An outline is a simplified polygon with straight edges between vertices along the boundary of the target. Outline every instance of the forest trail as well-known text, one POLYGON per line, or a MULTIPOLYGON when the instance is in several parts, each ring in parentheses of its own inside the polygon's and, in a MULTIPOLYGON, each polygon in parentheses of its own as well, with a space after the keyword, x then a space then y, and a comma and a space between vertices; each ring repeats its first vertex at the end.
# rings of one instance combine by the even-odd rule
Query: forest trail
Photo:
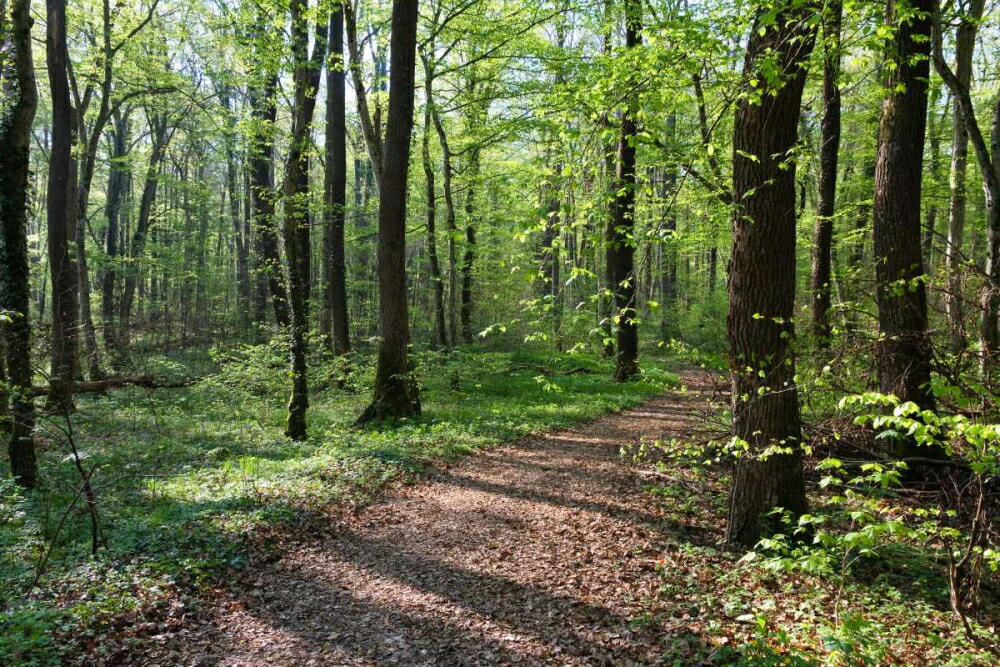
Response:
POLYGON ((657 499, 640 489, 648 480, 620 456, 621 447, 698 431, 704 424, 705 400, 713 397, 708 375, 687 371, 680 381, 689 391, 671 391, 636 408, 560 431, 538 435, 463 458, 451 467, 437 469, 423 482, 397 490, 357 514, 341 518, 325 536, 297 547, 274 564, 260 566, 230 598, 215 602, 211 621, 189 633, 182 643, 155 654, 173 664, 242 667, 264 665, 621 665, 654 663, 668 638, 630 626, 643 610, 643 598, 654 595, 663 578, 654 568, 664 537, 657 499))

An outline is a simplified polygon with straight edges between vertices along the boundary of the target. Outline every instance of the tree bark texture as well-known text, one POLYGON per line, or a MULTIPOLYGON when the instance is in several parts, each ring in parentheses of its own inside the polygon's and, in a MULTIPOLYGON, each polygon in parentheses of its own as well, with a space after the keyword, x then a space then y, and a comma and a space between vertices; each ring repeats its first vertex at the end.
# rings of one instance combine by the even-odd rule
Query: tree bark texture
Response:
POLYGON ((76 217, 75 182, 72 153, 74 114, 71 104, 68 76, 68 53, 66 33, 66 0, 47 0, 46 55, 52 107, 52 130, 47 199, 48 249, 52 291, 51 357, 49 407, 63 413, 73 409, 73 385, 78 365, 78 350, 77 333, 79 318, 78 283, 77 267, 70 250, 70 242, 75 236, 76 217))
POLYGON ((306 415, 309 405, 307 365, 307 336, 309 323, 310 262, 311 252, 309 218, 309 176, 307 151, 310 138, 310 131, 323 64, 327 51, 328 24, 325 18, 317 19, 312 58, 309 57, 309 26, 306 16, 307 0, 291 0, 292 49, 294 68, 294 99, 292 113, 292 130, 285 169, 283 234, 288 268, 288 292, 291 320, 291 356, 292 390, 289 400, 285 435, 295 440, 304 440, 307 434, 306 415))
POLYGON ((730 549, 751 549, 762 535, 762 515, 777 506, 796 514, 807 510, 800 444, 801 431, 794 362, 790 347, 795 296, 796 194, 795 163, 788 153, 796 146, 805 73, 802 69, 812 50, 815 36, 805 19, 818 7, 782 2, 773 23, 763 23, 759 14, 750 33, 744 67, 745 78, 759 78, 758 87, 749 87, 738 102, 734 126, 732 249, 728 286, 730 299, 727 324, 730 344, 734 437, 746 446, 736 462, 730 491, 726 543, 730 549), (770 53, 781 72, 778 86, 757 72, 765 55, 770 53))
POLYGON ((405 260, 405 233, 408 168, 414 104, 414 78, 418 0, 393 0, 390 46, 391 52, 389 101, 384 144, 384 159, 379 178, 378 266, 379 270, 379 343, 374 395, 372 402, 359 418, 359 422, 388 418, 406 417, 420 412, 418 388, 412 375, 409 359, 409 334, 405 260))
MULTIPOLYGON (((893 394, 905 401, 912 401, 924 409, 933 409, 934 400, 930 390, 930 343, 927 330, 927 304, 921 241, 921 203, 923 155, 927 108, 927 82, 929 74, 932 0, 911 0, 907 5, 907 19, 900 21, 897 0, 890 0, 888 21, 896 24, 895 38, 889 46, 888 56, 897 64, 887 79, 888 95, 883 104, 878 137, 873 208, 873 230, 879 336, 875 352, 880 391, 893 394)), ((890 445, 896 455, 905 455, 912 445, 900 440, 890 445)))
POLYGON ((0 381, 6 384, 6 402, 0 408, 10 412, 0 416, 0 434, 8 437, 7 448, 12 476, 18 484, 30 488, 36 486, 38 475, 33 432, 35 416, 33 398, 30 393, 33 370, 31 364, 31 325, 29 314, 31 296, 28 239, 28 199, 30 166, 29 153, 32 124, 37 106, 37 93, 32 54, 30 0, 13 0, 9 16, 0 15, 0 45, 4 52, 3 91, 5 112, 0 118, 0 206, 0 310, 6 321, 0 319, 0 368, 7 373, 0 381))
POLYGON ((327 236, 324 241, 325 266, 329 266, 329 274, 325 277, 326 291, 324 302, 327 306, 332 350, 335 355, 345 354, 351 350, 346 279, 345 228, 346 196, 346 124, 345 73, 343 53, 343 26, 344 12, 342 4, 335 4, 330 20, 330 57, 327 64, 327 107, 326 111, 327 161, 325 188, 325 207, 326 223, 324 229, 327 236))

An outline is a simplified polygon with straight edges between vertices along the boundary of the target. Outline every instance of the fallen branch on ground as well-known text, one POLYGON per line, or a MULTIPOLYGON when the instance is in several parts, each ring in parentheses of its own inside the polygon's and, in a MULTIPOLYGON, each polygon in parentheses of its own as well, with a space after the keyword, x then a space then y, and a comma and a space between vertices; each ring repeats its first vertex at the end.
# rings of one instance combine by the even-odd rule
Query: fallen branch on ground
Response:
MULTIPOLYGON (((197 382, 200 378, 187 378, 180 380, 168 380, 151 376, 137 376, 133 377, 110 378, 102 380, 76 383, 73 388, 73 394, 90 393, 103 393, 109 390, 132 386, 154 389, 165 388, 180 388, 189 386, 197 382)), ((37 386, 32 388, 32 395, 37 398, 49 394, 49 388, 44 386, 37 386)))

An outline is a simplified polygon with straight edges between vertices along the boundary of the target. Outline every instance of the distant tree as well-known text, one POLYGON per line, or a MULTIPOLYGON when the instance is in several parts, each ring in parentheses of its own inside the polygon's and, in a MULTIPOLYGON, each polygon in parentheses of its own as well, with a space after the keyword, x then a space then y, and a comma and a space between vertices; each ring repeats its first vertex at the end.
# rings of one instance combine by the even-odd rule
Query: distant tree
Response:
POLYGON ((965 144, 971 141, 980 169, 985 208, 987 233, 986 280, 981 297, 980 342, 981 370, 985 374, 990 371, 1000 346, 998 331, 998 310, 1000 306, 1000 93, 995 99, 991 122, 991 138, 989 145, 980 128, 970 90, 971 68, 971 53, 975 40, 975 28, 982 16, 984 0, 973 0, 969 9, 969 16, 962 18, 956 39, 958 64, 962 71, 961 76, 951 70, 943 56, 941 19, 939 11, 935 8, 934 21, 933 57, 937 71, 948 86, 957 103, 955 119, 963 125, 962 137, 956 129, 955 138, 965 144))
MULTIPOLYGON (((434 34, 439 17, 435 14, 431 28, 431 33, 420 53, 424 74, 424 94, 425 98, 422 139, 421 144, 421 158, 425 179, 426 215, 428 259, 434 307, 434 325, 432 345, 441 348, 447 348, 449 343, 445 309, 445 283, 442 275, 437 247, 436 229, 437 221, 436 182, 434 166, 431 159, 430 144, 430 134, 436 130, 433 126, 434 110, 434 85, 436 62, 433 56, 434 46, 434 34)), ((440 4, 435 9, 440 12, 440 4)))
MULTIPOLYGON (((959 353, 966 345, 963 300, 963 283, 962 276, 965 259, 962 251, 965 235, 965 225, 967 202, 966 191, 969 136, 968 125, 960 95, 962 90, 968 92, 972 84, 973 58, 978 27, 984 11, 985 0, 972 0, 966 4, 967 10, 960 15, 955 34, 955 60, 953 69, 944 62, 942 49, 938 48, 934 55, 937 70, 944 73, 944 79, 952 93, 953 121, 950 180, 949 221, 945 254, 945 262, 948 281, 946 303, 952 352, 959 353)), ((938 30, 938 40, 943 41, 940 24, 938 30)))
POLYGON ((278 47, 272 42, 274 33, 266 24, 266 11, 261 7, 249 31, 248 37, 251 63, 249 93, 252 123, 249 144, 251 230, 254 246, 253 258, 256 277, 261 285, 255 290, 254 305, 255 316, 259 322, 263 320, 266 299, 269 295, 276 322, 286 329, 291 323, 275 219, 274 151, 277 111, 278 68, 273 54, 269 50, 278 47))
POLYGON ((832 286, 832 262, 834 231, 834 219, 841 127, 841 104, 839 84, 841 51, 840 37, 843 9, 841 0, 834 0, 825 7, 823 18, 823 113, 820 143, 820 170, 817 187, 818 193, 812 262, 811 285, 813 296, 813 332, 820 347, 828 347, 832 329, 830 321, 832 286))

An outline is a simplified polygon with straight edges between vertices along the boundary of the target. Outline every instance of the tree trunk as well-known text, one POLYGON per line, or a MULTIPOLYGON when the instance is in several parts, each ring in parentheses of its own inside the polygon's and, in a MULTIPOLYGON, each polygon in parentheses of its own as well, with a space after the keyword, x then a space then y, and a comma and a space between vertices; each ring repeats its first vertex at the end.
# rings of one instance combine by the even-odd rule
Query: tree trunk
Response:
POLYGON ((327 292, 324 302, 328 307, 332 350, 335 355, 342 355, 351 351, 346 280, 345 235, 346 190, 346 125, 345 74, 343 52, 343 28, 344 10, 342 4, 335 4, 330 19, 330 59, 327 66, 327 97, 326 126, 327 146, 325 184, 326 219, 324 245, 325 259, 324 266, 329 266, 329 275, 325 277, 327 292))
MULTIPOLYGON (((934 87, 932 91, 928 113, 929 171, 932 181, 936 184, 940 168, 940 124, 944 121, 943 117, 939 118, 937 111, 937 101, 940 91, 939 87, 934 87)), ((927 204, 922 241, 922 249, 928 273, 932 275, 934 262, 933 256, 934 250, 934 241, 937 231, 938 206, 936 196, 932 196, 927 204)))
MULTIPOLYGON (((608 287, 609 280, 606 266, 604 277, 600 276, 599 261, 595 253, 595 272, 598 276, 597 284, 598 292, 596 302, 598 313, 598 327, 601 333, 601 354, 603 358, 610 359, 616 355, 612 322, 614 315, 614 290, 608 287)), ((603 201, 609 203, 613 200, 616 175, 616 156, 617 146, 610 128, 610 114, 604 111, 599 118, 598 125, 602 132, 601 144, 606 192, 603 201)), ((612 38, 616 25, 613 15, 613 0, 603 0, 604 28, 602 39, 602 54, 609 59, 613 52, 612 38)), ((559 49, 564 47, 564 35, 561 31, 557 36, 559 49)), ((607 253, 607 228, 603 234, 605 257, 607 253)), ((609 221, 613 215, 610 204, 606 213, 609 221)))
POLYGON ((800 444, 801 426, 790 341, 794 333, 796 213, 795 164, 788 165, 785 157, 796 144, 805 74, 802 67, 811 55, 815 34, 805 19, 819 7, 786 1, 778 4, 774 23, 763 22, 759 13, 750 33, 744 67, 745 77, 756 76, 762 57, 779 69, 782 85, 774 89, 762 76, 758 96, 741 97, 736 110, 733 151, 733 199, 739 204, 732 219, 732 253, 730 263, 728 329, 732 378, 732 407, 734 435, 746 448, 737 459, 730 491, 726 543, 730 549, 753 548, 762 533, 762 515, 777 506, 796 514, 807 510, 800 444))
POLYGON ((304 440, 306 436, 306 415, 309 405, 307 367, 307 335, 309 323, 310 242, 309 213, 309 180, 307 151, 310 139, 310 130, 323 63, 326 54, 328 25, 326 19, 317 19, 312 58, 308 57, 309 29, 306 16, 307 0, 291 0, 292 49, 294 68, 294 99, 292 111, 292 131, 289 143, 284 182, 284 218, 283 233, 289 276, 288 293, 291 318, 291 357, 292 389, 289 401, 285 435, 294 440, 304 440))
POLYGON ((102 319, 103 337, 106 349, 112 354, 112 365, 117 345, 116 314, 117 265, 120 253, 120 215, 128 181, 127 168, 125 164, 129 143, 128 114, 118 113, 114 119, 114 129, 112 133, 112 145, 106 207, 107 228, 105 242, 107 264, 102 279, 102 319))
MULTIPOLYGON (((465 235, 465 247, 461 267, 462 282, 460 319, 463 343, 471 343, 473 339, 472 320, 472 294, 473 268, 476 244, 474 219, 476 190, 480 167, 480 150, 477 146, 470 149, 469 165, 466 171, 468 178, 465 205, 466 222, 465 235)), ((558 282, 558 272, 554 275, 558 282)))
MULTIPOLYGON (((675 308, 677 297, 677 218, 675 209, 677 185, 677 170, 675 165, 669 165, 662 178, 660 197, 663 206, 668 207, 662 212, 660 258, 659 267, 660 275, 661 321, 660 325, 662 341, 666 343, 670 340, 672 327, 669 319, 675 308)), ((673 140, 676 133, 676 114, 672 112, 668 119, 669 134, 673 140)))
POLYGON ((459 339, 458 324, 458 275, 457 252, 457 217, 453 194, 452 181, 453 172, 451 152, 444 126, 436 109, 432 108, 432 116, 439 139, 442 152, 443 170, 442 184, 446 208, 446 230, 448 241, 448 323, 449 339, 453 344, 459 339))
MULTIPOLYGON (((959 104, 959 109, 965 126, 967 137, 971 140, 980 169, 986 214, 987 239, 986 278, 981 297, 980 346, 980 370, 985 375, 989 373, 1000 344, 997 319, 1000 306, 1000 94, 995 100, 991 128, 990 144, 988 144, 978 124, 969 86, 964 85, 944 61, 939 10, 935 5, 933 42, 935 66, 938 72, 948 85, 959 104)), ((977 0, 970 8, 971 21, 977 22, 983 11, 983 0, 977 0)))
POLYGON ((140 202, 138 217, 132 236, 129 251, 131 265, 126 276, 120 307, 119 326, 119 345, 123 345, 128 336, 134 298, 141 274, 141 269, 137 265, 145 249, 145 244, 152 220, 152 210, 155 203, 158 185, 160 165, 165 155, 168 142, 167 119, 166 114, 150 114, 150 129, 152 148, 140 202))
POLYGON ((221 100, 227 123, 225 142, 226 160, 226 184, 229 196, 229 211, 235 248, 237 291, 237 315, 241 329, 245 330, 248 323, 251 303, 251 286, 249 266, 249 238, 244 237, 244 226, 240 212, 239 191, 239 171, 235 147, 236 115, 228 86, 223 86, 221 100))
POLYGON ((433 86, 434 74, 431 56, 422 57, 425 76, 425 97, 424 122, 421 150, 422 163, 425 177, 427 236, 427 245, 434 304, 434 329, 432 347, 448 348, 447 328, 445 318, 444 282, 438 257, 436 235, 436 202, 435 175, 430 155, 430 136, 433 119, 433 86))
POLYGON ((562 302, 560 288, 561 281, 560 272, 560 249, 558 241, 561 224, 560 217, 561 205, 559 189, 559 179, 561 178, 562 164, 558 163, 553 166, 553 179, 546 187, 547 192, 546 217, 542 240, 542 262, 541 269, 544 291, 551 300, 554 342, 556 351, 560 353, 563 349, 562 320, 562 302))
MULTIPOLYGON (((634 271, 636 175, 636 144, 638 101, 634 92, 622 114, 617 157, 617 171, 609 224, 606 236, 606 259, 609 288, 614 296, 616 330, 616 361, 615 380, 620 382, 634 379, 638 374, 638 314, 636 308, 636 276, 634 271)), ((632 50, 641 44, 641 4, 636 0, 626 0, 626 48, 632 50)))
POLYGON ((830 312, 832 304, 832 253, 834 232, 833 217, 835 210, 836 185, 841 128, 841 105, 838 79, 840 67, 840 37, 842 17, 842 4, 840 0, 835 0, 826 9, 823 22, 824 36, 824 80, 823 84, 824 112, 821 128, 820 168, 811 278, 813 297, 813 332, 821 349, 829 346, 831 333, 830 312))
POLYGON ((275 221, 275 191, 272 174, 274 155, 274 129, 277 109, 276 105, 277 75, 265 72, 263 84, 251 90, 251 112, 257 124, 253 134, 250 164, 251 178, 251 205, 253 210, 252 221, 256 248, 255 257, 259 264, 258 269, 265 277, 276 321, 283 329, 291 325, 287 293, 284 282, 275 221))
POLYGON ((72 394, 78 365, 77 328, 79 319, 78 278, 77 269, 70 252, 70 241, 74 238, 76 222, 75 178, 72 157, 74 114, 71 104, 68 77, 68 53, 66 37, 66 0, 47 0, 46 53, 52 105, 52 142, 50 155, 47 204, 49 258, 52 288, 51 360, 49 406, 60 413, 73 410, 72 394))
MULTIPOLYGON (((89 379, 95 381, 103 379, 104 375, 100 363, 100 355, 91 307, 91 282, 86 250, 89 200, 89 196, 96 163, 96 159, 100 138, 109 118, 109 114, 107 97, 110 93, 110 83, 105 89, 100 108, 90 135, 84 145, 85 150, 78 163, 78 179, 76 189, 76 210, 77 218, 74 224, 75 234, 75 254, 78 272, 80 321, 83 327, 84 347, 89 379)), ((75 126, 81 133, 84 128, 85 108, 76 109, 75 126)))
MULTIPOLYGON (((897 65, 887 80, 888 95, 883 105, 879 131, 873 206, 873 231, 879 334, 876 350, 876 362, 881 392, 894 394, 903 401, 912 401, 923 409, 934 409, 934 400, 930 390, 930 343, 927 330, 927 305, 921 242, 921 204, 923 152, 926 123, 930 49, 932 0, 916 0, 906 5, 909 20, 901 21, 896 17, 897 0, 889 0, 889 24, 896 23, 896 36, 889 53, 897 65), (911 16, 911 9, 922 13, 911 16)), ((914 443, 901 439, 890 444, 893 454, 901 456, 911 454, 914 443)))
POLYGON ((408 356, 409 334, 405 263, 405 235, 407 184, 411 129, 413 121, 415 52, 418 0, 393 0, 390 43, 391 53, 389 103, 384 146, 384 162, 379 178, 379 227, 378 250, 379 284, 379 348, 373 401, 358 419, 361 423, 377 419, 406 417, 420 412, 418 389, 412 375, 408 356))
MULTIPOLYGON (((948 279, 946 305, 950 334, 951 350, 957 354, 967 345, 964 318, 962 265, 964 261, 962 254, 966 211, 966 178, 968 155, 968 134, 960 100, 953 95, 953 120, 948 237, 945 252, 946 271, 948 279)), ((954 73, 959 85, 969 90, 972 82, 972 62, 979 19, 983 16, 985 0, 972 0, 967 15, 963 17, 956 31, 954 73)))
POLYGON ((6 402, 0 422, 6 422, 7 447, 12 476, 18 484, 30 488, 37 484, 37 465, 33 435, 35 417, 33 398, 30 393, 33 373, 31 362, 31 324, 29 313, 31 295, 28 241, 28 198, 30 167, 29 154, 32 124, 37 106, 37 93, 32 56, 30 0, 13 0, 9 17, 0 14, 0 43, 5 54, 5 70, 0 75, 4 81, 3 100, 4 113, 0 117, 0 216, 0 312, 7 313, 8 321, 0 323, 0 368, 5 367, 6 377, 0 377, 5 386, 6 402))

